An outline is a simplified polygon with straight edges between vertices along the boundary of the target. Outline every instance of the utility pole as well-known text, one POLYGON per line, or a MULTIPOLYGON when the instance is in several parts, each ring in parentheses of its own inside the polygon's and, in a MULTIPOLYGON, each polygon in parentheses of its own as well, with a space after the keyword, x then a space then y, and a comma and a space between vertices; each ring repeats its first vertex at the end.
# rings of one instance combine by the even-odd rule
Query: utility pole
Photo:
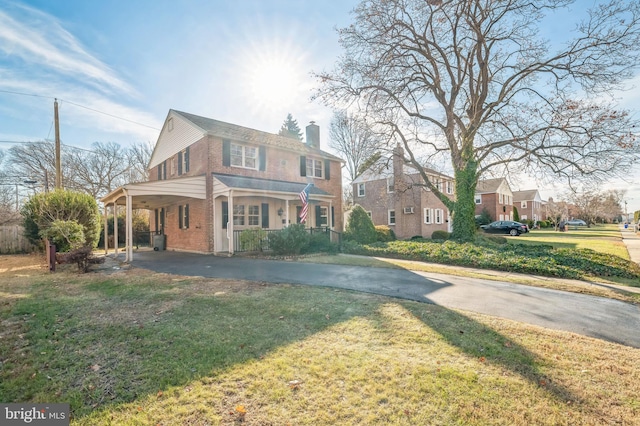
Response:
POLYGON ((55 166, 56 170, 55 181, 55 188, 58 189, 62 188, 61 156, 60 141, 59 125, 58 104, 57 97, 54 101, 54 115, 55 137, 55 166))

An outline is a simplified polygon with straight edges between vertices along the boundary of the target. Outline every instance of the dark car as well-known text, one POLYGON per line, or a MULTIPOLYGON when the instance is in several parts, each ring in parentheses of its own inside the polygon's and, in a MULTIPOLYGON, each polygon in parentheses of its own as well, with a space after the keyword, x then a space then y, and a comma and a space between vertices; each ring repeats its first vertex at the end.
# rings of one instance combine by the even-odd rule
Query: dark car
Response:
POLYGON ((529 232, 527 226, 519 222, 511 221, 496 221, 486 225, 482 225, 481 227, 486 233, 507 234, 513 236, 517 236, 523 233, 529 232))

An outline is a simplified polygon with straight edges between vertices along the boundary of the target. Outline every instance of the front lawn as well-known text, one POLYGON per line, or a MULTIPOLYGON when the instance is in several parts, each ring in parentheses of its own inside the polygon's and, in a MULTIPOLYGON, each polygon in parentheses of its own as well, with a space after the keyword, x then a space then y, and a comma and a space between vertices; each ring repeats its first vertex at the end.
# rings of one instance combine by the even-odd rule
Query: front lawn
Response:
POLYGON ((640 416, 640 350, 581 336, 430 305, 332 289, 181 277, 133 269, 112 275, 59 273, 49 275, 33 269, 3 266, 4 257, 0 255, 0 401, 71 402, 73 425, 212 424, 284 425, 387 424, 397 425, 440 424, 488 425, 499 424, 569 425, 578 424, 633 424, 640 416))

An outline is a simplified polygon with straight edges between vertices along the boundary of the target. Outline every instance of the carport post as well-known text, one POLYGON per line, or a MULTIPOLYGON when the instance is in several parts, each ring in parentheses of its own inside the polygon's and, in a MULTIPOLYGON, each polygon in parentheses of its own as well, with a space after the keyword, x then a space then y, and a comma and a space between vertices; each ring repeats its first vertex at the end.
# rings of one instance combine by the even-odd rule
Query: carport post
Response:
POLYGON ((127 254, 126 259, 128 262, 132 262, 133 258, 132 239, 133 241, 132 234, 132 196, 127 193, 126 200, 126 242, 127 248, 126 246, 127 254))
POLYGON ((108 253, 108 219, 107 217, 108 203, 104 202, 104 232, 103 230, 104 237, 104 249, 105 257, 108 253))

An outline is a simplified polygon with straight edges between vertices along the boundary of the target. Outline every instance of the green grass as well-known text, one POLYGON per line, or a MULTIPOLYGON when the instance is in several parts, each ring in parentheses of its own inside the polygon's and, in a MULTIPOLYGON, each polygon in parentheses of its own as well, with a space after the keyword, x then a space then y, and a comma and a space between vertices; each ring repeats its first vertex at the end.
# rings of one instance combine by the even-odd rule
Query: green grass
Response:
POLYGON ((330 289, 189 278, 133 270, 112 276, 93 274, 78 276, 67 273, 28 276, 0 275, 0 401, 71 402, 72 425, 278 424, 323 425, 346 424, 462 424, 467 425, 512 424, 556 425, 617 423, 632 424, 640 415, 640 350, 612 343, 425 304, 330 289))

